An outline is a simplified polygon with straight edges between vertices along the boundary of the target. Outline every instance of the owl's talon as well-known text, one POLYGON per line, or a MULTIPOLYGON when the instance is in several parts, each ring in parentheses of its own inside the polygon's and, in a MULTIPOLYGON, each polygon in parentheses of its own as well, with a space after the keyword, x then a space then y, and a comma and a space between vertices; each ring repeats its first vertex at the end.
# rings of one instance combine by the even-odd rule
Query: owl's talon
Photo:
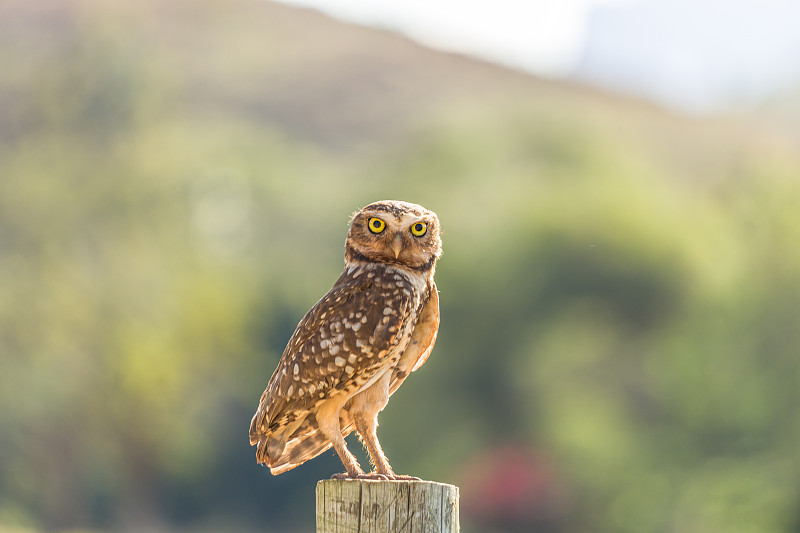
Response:
POLYGON ((337 473, 333 475, 332 475, 330 479, 339 480, 357 479, 362 478, 360 477, 364 475, 363 473, 354 475, 352 475, 346 472, 341 472, 343 473, 337 473))
POLYGON ((399 475, 395 474, 392 478, 393 480, 402 481, 422 481, 421 478, 413 476, 407 475, 399 475))
POLYGON ((369 473, 362 474, 358 476, 358 479, 376 480, 383 481, 387 481, 392 479, 391 477, 386 475, 375 472, 371 472, 369 473))

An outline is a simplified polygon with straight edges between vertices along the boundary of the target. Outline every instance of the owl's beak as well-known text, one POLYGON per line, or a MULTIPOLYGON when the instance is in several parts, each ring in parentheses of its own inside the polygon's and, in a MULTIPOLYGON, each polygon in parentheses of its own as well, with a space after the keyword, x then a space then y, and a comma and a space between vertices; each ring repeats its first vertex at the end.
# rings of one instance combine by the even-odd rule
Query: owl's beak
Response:
POLYGON ((398 258, 402 250, 403 244, 401 235, 397 234, 394 238, 391 243, 391 249, 394 253, 396 259, 398 258))

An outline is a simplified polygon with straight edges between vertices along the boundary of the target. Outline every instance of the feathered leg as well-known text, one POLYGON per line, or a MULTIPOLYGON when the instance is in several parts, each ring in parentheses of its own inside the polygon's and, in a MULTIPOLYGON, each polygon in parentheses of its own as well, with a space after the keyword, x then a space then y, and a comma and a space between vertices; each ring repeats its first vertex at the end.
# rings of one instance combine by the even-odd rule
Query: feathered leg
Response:
POLYGON ((419 478, 395 474, 377 438, 378 414, 386 406, 389 396, 389 387, 391 375, 391 370, 389 370, 369 388, 353 397, 349 411, 352 416, 356 426, 356 430, 360 436, 375 468, 375 472, 364 476, 382 479, 405 479, 418 480, 419 478))
POLYGON ((371 458, 377 474, 384 476, 388 479, 394 479, 395 475, 382 449, 377 437, 377 414, 370 417, 360 415, 355 417, 356 429, 360 436, 371 458))
POLYGON ((320 429, 325 436, 332 443, 344 466, 347 473, 347 477, 356 478, 365 475, 353 454, 347 449, 345 440, 342 434, 339 413, 344 403, 343 401, 329 401, 320 406, 316 414, 316 418, 320 429))

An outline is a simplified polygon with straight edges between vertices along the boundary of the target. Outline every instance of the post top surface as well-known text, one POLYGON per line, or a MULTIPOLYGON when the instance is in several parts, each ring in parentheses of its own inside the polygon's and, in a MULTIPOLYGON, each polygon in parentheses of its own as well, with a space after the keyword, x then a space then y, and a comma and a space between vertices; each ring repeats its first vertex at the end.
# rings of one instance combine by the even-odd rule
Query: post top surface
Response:
POLYGON ((456 486, 451 484, 433 481, 423 480, 383 480, 361 479, 324 479, 318 481, 317 485, 351 484, 355 483, 364 484, 379 484, 402 485, 417 486, 428 485, 457 488, 456 486))

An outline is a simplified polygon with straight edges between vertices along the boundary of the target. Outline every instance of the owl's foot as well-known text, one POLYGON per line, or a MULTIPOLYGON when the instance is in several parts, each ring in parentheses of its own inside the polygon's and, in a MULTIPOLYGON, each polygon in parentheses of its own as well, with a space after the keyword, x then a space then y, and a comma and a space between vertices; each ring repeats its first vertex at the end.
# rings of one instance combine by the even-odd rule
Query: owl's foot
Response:
POLYGON ((352 473, 346 472, 338 473, 331 476, 331 479, 339 480, 356 479, 360 479, 365 476, 364 472, 359 469, 358 471, 352 473))
POLYGON ((376 480, 383 481, 387 481, 392 479, 392 477, 382 474, 375 472, 370 472, 358 476, 358 479, 376 480))
POLYGON ((331 479, 340 480, 372 480, 387 481, 392 479, 391 477, 381 474, 374 472, 366 473, 362 473, 355 475, 351 475, 345 472, 343 473, 338 473, 331 476, 331 479))
POLYGON ((393 480, 400 481, 421 481, 421 478, 413 476, 407 475, 402 475, 394 474, 391 479, 393 480))
POLYGON ((366 480, 389 481, 421 481, 421 478, 409 475, 387 474, 381 474, 373 471, 368 473, 360 473, 353 475, 346 472, 334 474, 330 479, 341 480, 366 480))

